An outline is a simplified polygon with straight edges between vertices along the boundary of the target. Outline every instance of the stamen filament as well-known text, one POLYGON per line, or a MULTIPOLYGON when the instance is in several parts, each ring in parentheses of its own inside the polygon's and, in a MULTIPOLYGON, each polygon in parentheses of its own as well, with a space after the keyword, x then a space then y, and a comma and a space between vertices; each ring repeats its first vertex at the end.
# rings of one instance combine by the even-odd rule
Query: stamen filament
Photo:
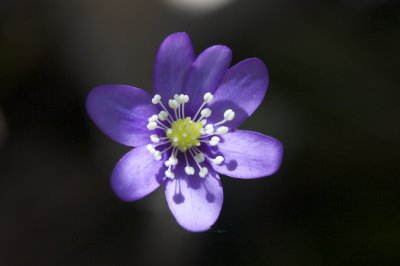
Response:
MULTIPOLYGON (((171 144, 170 146, 162 151, 159 152, 162 154, 164 153, 173 147, 171 144)), ((158 145, 157 144, 157 146, 158 146, 158 145)))
POLYGON ((188 150, 193 159, 197 165, 199 169, 200 170, 201 170, 201 166, 200 165, 195 158, 194 152, 190 149, 188 150))
POLYGON ((198 110, 193 118, 193 122, 194 121, 198 122, 196 119, 198 115, 201 111, 203 107, 208 103, 204 101, 198 110))
POLYGON ((185 162, 186 160, 185 172, 189 175, 193 175, 194 173, 194 168, 190 166, 188 160, 186 152, 184 152, 185 162))
POLYGON ((217 156, 216 158, 212 158, 207 155, 199 150, 198 148, 194 147, 193 147, 197 152, 201 154, 210 161, 215 164, 221 164, 224 160, 225 159, 221 156, 217 156))
POLYGON ((156 122, 160 127, 157 128, 163 127, 162 128, 162 129, 167 130, 168 128, 168 127, 158 120, 156 122))
POLYGON ((228 121, 225 119, 224 119, 219 122, 214 124, 214 127, 222 124, 228 121))
MULTIPOLYGON (((172 119, 172 116, 168 110, 167 109, 162 102, 162 101, 159 102, 160 106, 164 109, 163 110, 167 112, 168 116, 168 118, 167 119, 171 117, 172 119)), ((173 120, 169 121, 172 125, 172 121, 173 120)))

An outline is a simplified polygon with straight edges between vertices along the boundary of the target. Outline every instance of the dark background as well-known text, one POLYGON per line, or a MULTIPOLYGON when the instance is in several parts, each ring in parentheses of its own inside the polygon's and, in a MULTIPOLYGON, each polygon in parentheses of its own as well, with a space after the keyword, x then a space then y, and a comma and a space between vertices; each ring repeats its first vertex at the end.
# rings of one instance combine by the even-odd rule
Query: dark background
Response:
POLYGON ((0 265, 336 265, 392 265, 400 263, 400 125, 399 120, 400 2, 396 0, 346 0, 324 1, 264 0, 237 0, 213 10, 189 10, 175 7, 162 0, 137 1, 131 0, 101 1, 1 0, 0 9, 0 265), (222 176, 225 198, 219 220, 208 233, 192 234, 181 229, 168 210, 162 189, 138 202, 128 203, 120 201, 111 190, 108 179, 116 161, 130 149, 110 140, 95 127, 85 112, 85 97, 94 86, 104 84, 130 84, 150 91, 154 57, 160 43, 168 34, 184 30, 190 35, 197 54, 213 44, 224 44, 232 48, 234 64, 248 57, 260 57, 268 66, 271 83, 265 99, 259 109, 242 127, 275 137, 283 142, 285 151, 282 167, 275 175, 259 180, 240 180, 222 176))

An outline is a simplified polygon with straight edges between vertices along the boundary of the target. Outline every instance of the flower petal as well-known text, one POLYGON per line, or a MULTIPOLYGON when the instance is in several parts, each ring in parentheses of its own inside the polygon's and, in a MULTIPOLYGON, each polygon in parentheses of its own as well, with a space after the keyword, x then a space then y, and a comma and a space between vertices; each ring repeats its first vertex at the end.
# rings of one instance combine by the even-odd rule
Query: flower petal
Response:
POLYGON ((192 45, 188 35, 182 32, 183 33, 175 33, 168 36, 161 44, 157 55, 154 69, 153 90, 154 94, 160 94, 164 102, 165 103, 175 95, 173 94, 179 94, 183 92, 184 84, 188 72, 194 60, 194 53, 192 45))
POLYGON ((137 200, 144 197, 152 192, 160 186, 164 178, 163 165, 164 160, 157 161, 146 148, 146 146, 143 146, 136 148, 124 155, 117 164, 114 169, 111 176, 111 184, 114 191, 122 200, 129 201, 137 200))
POLYGON ((217 89, 214 96, 214 100, 209 107, 213 113, 208 120, 211 123, 219 122, 224 118, 223 114, 228 109, 232 109, 236 115, 234 119, 226 123, 225 125, 232 129, 236 128, 250 116, 255 111, 262 101, 265 95, 269 81, 267 70, 264 64, 260 59, 255 58, 251 58, 242 61, 229 69, 220 85, 217 89))
POLYGON ((265 176, 271 175, 279 169, 281 163, 283 152, 282 144, 277 140, 271 137, 255 132, 244 130, 237 130, 223 135, 223 139, 218 146, 218 150, 225 158, 224 163, 220 165, 213 165, 214 170, 222 174, 236 178, 248 179, 264 177, 265 176))
POLYGON ((193 64, 189 72, 188 78, 185 84, 185 94, 189 95, 190 99, 189 103, 187 105, 188 114, 193 114, 196 112, 203 102, 203 95, 208 92, 214 94, 214 93, 225 74, 230 64, 232 56, 231 50, 225 46, 217 45, 208 48, 199 55, 193 64))
POLYGON ((86 104, 87 112, 98 128, 115 141, 128 146, 140 146, 150 142, 149 136, 156 132, 147 130, 148 117, 158 112, 158 108, 151 103, 151 97, 143 90, 133 87, 125 85, 107 85, 98 87, 91 91, 87 98, 86 104))
POLYGON ((167 202, 172 213, 179 224, 184 228, 190 231, 197 232, 208 230, 216 221, 221 211, 223 200, 223 189, 218 175, 210 169, 210 173, 205 178, 201 178, 196 174, 192 176, 187 176, 182 167, 178 166, 175 173, 176 177, 172 180, 168 179, 166 182, 165 190, 167 202))

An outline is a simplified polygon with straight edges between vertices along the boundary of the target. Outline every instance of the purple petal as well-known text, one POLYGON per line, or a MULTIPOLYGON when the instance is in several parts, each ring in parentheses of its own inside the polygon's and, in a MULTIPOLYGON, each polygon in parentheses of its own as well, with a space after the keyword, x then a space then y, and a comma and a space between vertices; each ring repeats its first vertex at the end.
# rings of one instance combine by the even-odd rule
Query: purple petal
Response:
POLYGON ((185 33, 174 33, 167 37, 160 46, 156 59, 154 70, 153 89, 154 94, 160 94, 165 104, 169 99, 173 98, 174 94, 179 94, 183 92, 184 84, 189 70, 194 60, 194 53, 189 36, 185 33))
POLYGON ((226 123, 225 125, 232 129, 236 128, 244 121, 255 111, 262 101, 265 95, 269 81, 267 70, 263 62, 256 58, 251 58, 242 61, 229 69, 220 85, 215 92, 214 99, 209 108, 211 109, 213 113, 208 120, 211 123, 219 122, 224 118, 223 115, 227 109, 232 109, 236 115, 234 119, 226 123))
POLYGON ((125 85, 107 85, 98 87, 91 91, 87 98, 86 105, 88 114, 100 130, 115 141, 128 146, 140 146, 150 142, 150 135, 157 132, 147 130, 148 117, 158 112, 158 108, 151 103, 151 97, 143 90, 133 87, 125 85))
POLYGON ((149 194, 159 187, 164 178, 163 165, 164 160, 158 161, 154 159, 153 155, 147 150, 145 146, 136 148, 124 155, 116 165, 111 176, 111 184, 114 191, 122 200, 129 201, 137 200, 149 194))
POLYGON ((177 169, 175 172, 176 177, 172 180, 168 179, 166 182, 165 190, 167 202, 172 213, 179 224, 184 228, 190 231, 197 232, 208 230, 216 221, 220 213, 223 201, 223 189, 218 175, 210 169, 210 173, 205 178, 201 178, 196 174, 188 177, 179 163, 177 169))
POLYGON ((189 114, 194 114, 203 102, 203 95, 208 92, 214 93, 225 74, 231 61, 232 55, 231 50, 225 46, 217 45, 209 48, 202 52, 197 58, 193 64, 189 72, 188 78, 185 84, 185 93, 191 97, 187 107, 189 114))
POLYGON ((236 178, 249 179, 262 177, 271 175, 277 171, 280 167, 283 153, 283 148, 281 143, 277 140, 271 137, 255 132, 243 130, 237 130, 223 135, 223 139, 218 146, 218 150, 225 158, 224 163, 220 165, 213 165, 214 170, 222 174, 236 178))

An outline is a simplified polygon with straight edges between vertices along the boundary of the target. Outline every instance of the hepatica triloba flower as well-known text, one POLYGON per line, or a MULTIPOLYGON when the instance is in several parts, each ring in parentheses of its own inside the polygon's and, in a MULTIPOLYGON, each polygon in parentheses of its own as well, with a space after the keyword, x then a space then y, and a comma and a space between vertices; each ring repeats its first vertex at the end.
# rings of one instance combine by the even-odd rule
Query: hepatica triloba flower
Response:
POLYGON ((237 129, 258 107, 265 95, 269 81, 266 68, 262 61, 256 58, 246 59, 231 67, 231 50, 225 46, 217 45, 204 50, 196 59, 189 37, 184 33, 174 33, 163 41, 158 51, 154 68, 153 95, 135 87, 124 85, 111 85, 99 86, 92 90, 87 99, 87 111, 94 122, 104 133, 117 142, 135 148, 122 157, 113 170, 111 178, 111 186, 121 200, 133 201, 144 197, 163 185, 169 208, 179 224, 189 231, 204 231, 214 224, 220 213, 223 201, 223 191, 219 174, 241 179, 259 178, 273 174, 280 167, 283 149, 281 143, 274 138, 250 131, 237 129))

